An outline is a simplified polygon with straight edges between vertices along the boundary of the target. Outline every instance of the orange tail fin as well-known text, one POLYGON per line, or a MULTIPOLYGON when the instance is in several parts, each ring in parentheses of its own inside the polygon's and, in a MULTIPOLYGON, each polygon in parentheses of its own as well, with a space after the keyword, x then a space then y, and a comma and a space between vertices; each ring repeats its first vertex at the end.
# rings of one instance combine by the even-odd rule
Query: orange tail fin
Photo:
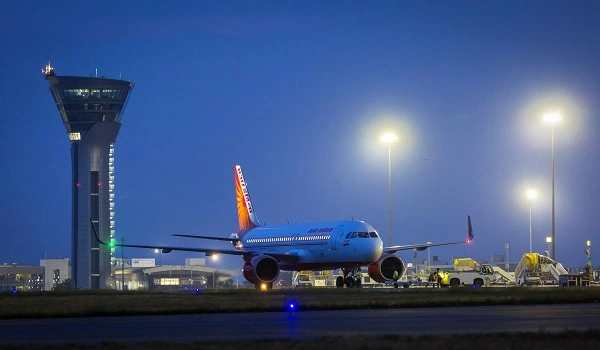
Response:
POLYGON ((260 226, 258 219, 254 211, 246 183, 243 176, 241 166, 238 165, 234 166, 234 170, 236 189, 236 196, 239 226, 240 230, 249 230, 254 228, 260 226))

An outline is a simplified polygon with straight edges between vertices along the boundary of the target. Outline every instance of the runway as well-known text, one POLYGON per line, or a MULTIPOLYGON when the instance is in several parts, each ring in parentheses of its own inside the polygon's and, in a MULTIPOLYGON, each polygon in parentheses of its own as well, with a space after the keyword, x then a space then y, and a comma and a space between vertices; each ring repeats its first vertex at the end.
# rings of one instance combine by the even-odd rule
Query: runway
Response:
POLYGON ((324 336, 353 335, 378 335, 393 334, 420 335, 434 333, 438 335, 509 332, 557 332, 567 330, 600 330, 600 303, 583 304, 491 306, 363 310, 319 311, 213 314, 141 316, 39 319, 0 320, 0 344, 46 343, 50 344, 73 343, 97 343, 102 341, 131 342, 153 341, 182 342, 217 340, 279 338, 304 339, 324 336))

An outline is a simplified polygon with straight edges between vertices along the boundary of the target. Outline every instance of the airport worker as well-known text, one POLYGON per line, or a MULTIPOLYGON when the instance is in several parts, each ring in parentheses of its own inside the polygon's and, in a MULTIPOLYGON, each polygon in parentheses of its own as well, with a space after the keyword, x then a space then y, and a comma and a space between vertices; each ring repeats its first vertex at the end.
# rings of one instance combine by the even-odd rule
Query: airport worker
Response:
POLYGON ((436 270, 436 275, 437 287, 439 288, 441 285, 441 279, 440 270, 438 267, 436 270))
POLYGON ((394 267, 392 277, 394 281, 397 281, 399 276, 398 277, 398 272, 394 267))

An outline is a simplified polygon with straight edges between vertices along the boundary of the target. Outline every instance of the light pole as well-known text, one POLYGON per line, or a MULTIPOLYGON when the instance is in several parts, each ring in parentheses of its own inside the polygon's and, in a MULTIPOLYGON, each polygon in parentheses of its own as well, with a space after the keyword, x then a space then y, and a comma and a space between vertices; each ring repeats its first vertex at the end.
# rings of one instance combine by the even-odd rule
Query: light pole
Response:
POLYGON ((155 249, 155 253, 159 253, 160 254, 159 257, 159 266, 162 266, 162 249, 155 249))
MULTIPOLYGON (((427 248, 428 254, 428 266, 427 268, 429 274, 431 269, 430 250, 431 248, 429 247, 427 248)), ((427 242, 427 245, 433 244, 431 242, 427 242)))
MULTIPOLYGON (((216 266, 215 268, 213 264, 213 288, 216 288, 215 274, 216 266)), ((212 261, 214 262, 218 261, 218 255, 215 254, 211 256, 212 261)))
POLYGON ((122 255, 121 266, 121 290, 123 291, 125 290, 124 277, 124 247, 122 246, 126 240, 123 238, 121 238, 121 251, 122 255))
POLYGON ((396 135, 390 132, 387 132, 380 137, 381 141, 388 144, 388 226, 389 242, 389 246, 392 246, 392 204, 391 181, 391 144, 398 139, 396 135))
POLYGON ((555 182, 554 175, 554 131, 555 127, 562 118, 559 111, 556 111, 549 113, 544 116, 544 121, 552 126, 552 188, 552 241, 552 245, 551 258, 556 261, 556 257, 555 244, 556 240, 555 235, 555 195, 554 186, 555 182))
POLYGON ((551 248, 552 238, 551 236, 547 236, 546 238, 546 242, 548 245, 548 254, 550 254, 551 248))
POLYGON ((534 189, 529 189, 527 192, 527 196, 530 201, 529 220, 529 237, 530 253, 532 253, 532 206, 533 200, 537 197, 537 193, 534 189))
POLYGON ((509 270, 509 244, 507 243, 505 244, 506 254, 506 260, 505 267, 508 272, 509 270))

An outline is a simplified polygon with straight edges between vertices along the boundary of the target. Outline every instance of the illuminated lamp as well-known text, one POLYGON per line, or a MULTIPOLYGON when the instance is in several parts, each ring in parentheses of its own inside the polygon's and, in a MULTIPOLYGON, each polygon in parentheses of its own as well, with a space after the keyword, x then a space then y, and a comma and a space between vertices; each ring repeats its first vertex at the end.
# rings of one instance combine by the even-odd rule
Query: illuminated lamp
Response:
POLYGON ((297 310, 297 306, 298 308, 296 301, 292 300, 291 300, 286 303, 286 308, 289 312, 293 312, 292 313, 297 310))

